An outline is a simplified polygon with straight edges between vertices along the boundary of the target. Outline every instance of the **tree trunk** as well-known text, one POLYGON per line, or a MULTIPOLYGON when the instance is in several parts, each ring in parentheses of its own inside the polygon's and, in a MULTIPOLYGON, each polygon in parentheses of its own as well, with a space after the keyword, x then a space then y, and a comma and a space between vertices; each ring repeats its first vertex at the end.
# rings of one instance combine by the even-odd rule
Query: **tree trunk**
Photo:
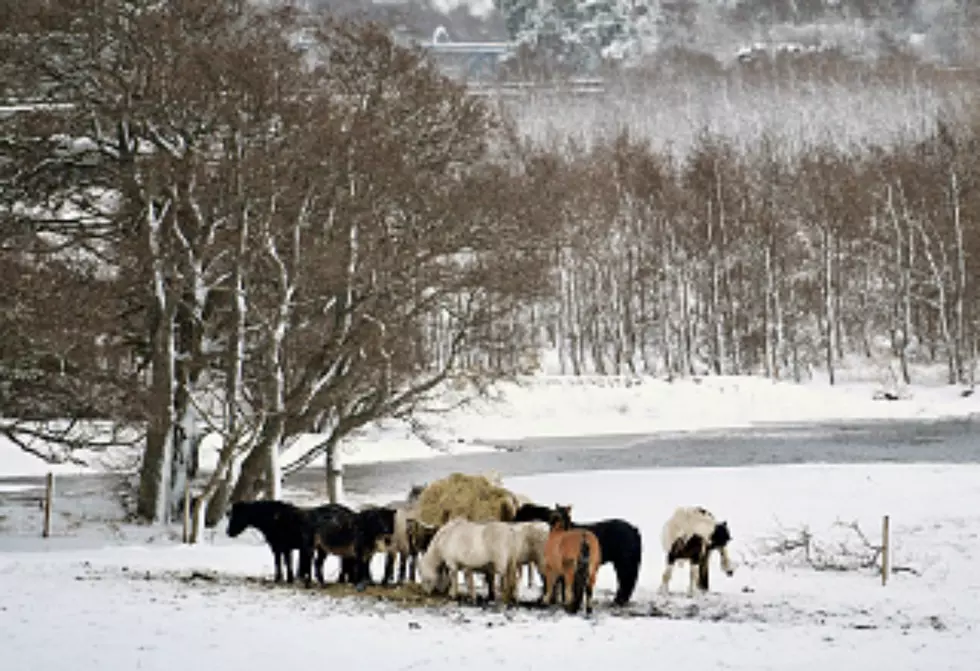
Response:
POLYGON ((182 514, 185 491, 190 484, 192 473, 196 468, 193 463, 196 447, 199 441, 196 412, 190 397, 189 381, 183 373, 178 378, 178 384, 175 390, 175 418, 170 493, 171 519, 175 519, 182 514))
POLYGON ((772 380, 776 377, 776 364, 773 321, 774 283, 770 245, 766 244, 764 251, 765 297, 763 309, 764 355, 764 363, 765 375, 772 380))
POLYGON ((824 320, 825 362, 827 367, 829 383, 835 385, 835 364, 834 360, 836 345, 836 317, 833 278, 833 236, 829 224, 825 224, 823 239, 824 274, 824 320))
POLYGON ((342 503, 343 497, 343 484, 342 480, 343 472, 343 467, 340 456, 337 452, 337 441, 332 441, 327 450, 326 455, 326 467, 325 471, 327 496, 330 503, 342 503))
POLYGON ((951 177, 951 188, 953 195, 953 220, 956 239, 957 271, 957 287, 955 305, 956 332, 954 353, 957 381, 961 383, 965 381, 963 352, 966 342, 964 302, 967 288, 966 267, 963 232, 957 175, 954 171, 951 177))
POLYGON ((146 214, 146 233, 147 251, 151 260, 153 284, 152 293, 153 318, 156 322, 151 342, 152 351, 150 405, 146 445, 141 468, 137 507, 137 513, 142 519, 152 522, 168 522, 168 499, 172 471, 174 427, 175 423, 174 402, 176 346, 174 324, 175 310, 167 290, 162 247, 162 217, 167 215, 157 210, 156 205, 148 204, 146 214))
POLYGON ((172 360, 163 344, 164 351, 154 353, 153 378, 151 388, 151 412, 141 470, 137 507, 137 514, 146 521, 167 523, 169 510, 168 499, 172 469, 174 426, 172 399, 173 384, 172 371, 172 360))
POLYGON ((265 486, 264 479, 268 469, 269 459, 267 452, 268 446, 264 442, 260 442, 250 451, 242 464, 241 470, 233 487, 230 498, 231 502, 254 500, 265 486))

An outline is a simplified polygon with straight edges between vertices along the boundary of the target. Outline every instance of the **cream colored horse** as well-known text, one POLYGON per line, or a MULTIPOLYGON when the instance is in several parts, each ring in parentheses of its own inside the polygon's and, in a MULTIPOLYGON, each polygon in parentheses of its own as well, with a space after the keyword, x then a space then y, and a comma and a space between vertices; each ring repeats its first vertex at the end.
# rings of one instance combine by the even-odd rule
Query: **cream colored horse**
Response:
POLYGON ((502 600, 516 602, 517 559, 520 549, 518 535, 509 523, 494 521, 478 523, 457 516, 444 524, 435 535, 419 563, 419 572, 423 589, 428 594, 448 590, 450 598, 458 598, 458 571, 466 571, 466 580, 471 600, 476 601, 476 593, 473 578, 473 571, 487 572, 488 595, 491 600, 495 599, 495 585, 498 578, 501 582, 502 600))

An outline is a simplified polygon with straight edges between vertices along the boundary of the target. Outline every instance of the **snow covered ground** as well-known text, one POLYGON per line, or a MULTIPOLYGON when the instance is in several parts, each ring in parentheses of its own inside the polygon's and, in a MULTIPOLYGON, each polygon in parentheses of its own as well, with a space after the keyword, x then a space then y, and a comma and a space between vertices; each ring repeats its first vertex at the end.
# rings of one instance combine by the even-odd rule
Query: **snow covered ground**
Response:
POLYGON ((877 665, 890 669, 976 669, 980 619, 980 508, 980 466, 913 465, 819 465, 587 472, 506 479, 505 485, 543 502, 571 503, 577 520, 621 515, 639 526, 645 540, 641 579, 630 617, 615 616, 607 606, 616 579, 610 566, 600 570, 599 608, 594 620, 522 608, 507 613, 456 605, 417 611, 290 588, 268 589, 232 576, 272 577, 271 555, 254 531, 231 541, 220 531, 196 547, 181 546, 158 537, 151 543, 92 537, 84 547, 71 542, 84 529, 58 531, 65 538, 44 539, 0 532, 0 646, 3 668, 15 671, 202 668, 211 670, 305 666, 382 669, 595 668, 853 669, 877 665), (664 559, 659 546, 659 529, 674 506, 702 504, 730 522, 736 573, 729 579, 714 567, 711 594, 691 600, 685 595, 687 570, 676 571, 669 598, 655 594, 664 559), (883 588, 874 570, 818 571, 807 564, 802 550, 780 554, 768 550, 806 526, 812 535, 811 559, 861 562, 869 550, 854 532, 834 524, 856 522, 872 545, 879 542, 882 514, 891 515, 893 563, 900 569, 883 588), (194 570, 226 576, 215 581, 190 579, 194 570))
MULTIPOLYGON (((498 441, 550 436, 573 436, 656 433, 764 426, 781 423, 820 422, 845 420, 961 417, 980 412, 980 394, 962 397, 962 388, 935 383, 896 388, 887 375, 842 374, 842 383, 832 387, 820 379, 806 383, 776 382, 760 377, 717 376, 669 381, 648 377, 577 377, 540 375, 497 386, 493 397, 444 412, 424 412, 419 415, 423 436, 402 421, 387 421, 362 429, 341 448, 347 464, 422 458, 491 450, 498 441), (875 400, 883 389, 899 394, 899 400, 875 400)), ((102 469, 96 459, 89 468, 66 463, 52 467, 0 438, 0 476, 41 475, 51 469, 57 474, 102 469)), ((310 433, 299 438, 284 455, 285 464, 322 439, 310 433)), ((207 439, 202 449, 202 466, 206 469, 216 461, 217 441, 207 439)), ((450 391, 437 402, 444 407, 452 407, 456 399, 450 391)))

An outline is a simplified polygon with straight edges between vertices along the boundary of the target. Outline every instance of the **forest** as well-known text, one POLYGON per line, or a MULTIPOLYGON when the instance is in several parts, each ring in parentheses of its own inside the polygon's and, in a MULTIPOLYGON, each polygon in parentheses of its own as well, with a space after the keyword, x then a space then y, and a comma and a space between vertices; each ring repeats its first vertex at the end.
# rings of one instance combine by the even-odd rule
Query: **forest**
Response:
POLYGON ((557 351, 564 374, 680 376, 730 374, 801 380, 818 368, 833 374, 848 357, 895 357, 909 382, 911 362, 941 362, 950 384, 973 384, 980 333, 980 144, 976 72, 894 56, 867 62, 833 51, 777 54, 724 68, 677 48, 611 82, 603 97, 571 100, 547 93, 508 101, 480 98, 442 75, 421 51, 395 46, 385 26, 236 0, 68 0, 58 3, 0 4, 0 356, 0 433, 48 459, 71 459, 74 450, 130 444, 139 448, 137 515, 151 522, 175 515, 191 479, 203 477, 194 498, 195 531, 220 519, 230 501, 277 495, 283 476, 326 455, 328 473, 337 447, 352 431, 383 417, 407 417, 447 384, 479 391, 497 380, 536 371, 542 351, 557 351), (223 437, 218 468, 199 475, 196 449, 207 432, 223 437), (324 435, 320 446, 286 464, 279 457, 293 436, 310 432, 324 435))

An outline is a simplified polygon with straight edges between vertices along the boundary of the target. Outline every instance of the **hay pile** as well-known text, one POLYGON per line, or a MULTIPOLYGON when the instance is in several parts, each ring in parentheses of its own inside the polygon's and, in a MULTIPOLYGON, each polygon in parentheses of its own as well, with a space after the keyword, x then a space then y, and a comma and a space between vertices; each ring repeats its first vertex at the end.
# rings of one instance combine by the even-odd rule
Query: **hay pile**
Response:
POLYGON ((461 516, 471 521, 480 522, 501 520, 506 521, 512 520, 516 512, 514 494, 508 490, 495 484, 485 476, 454 473, 447 477, 429 484, 423 491, 418 500, 419 519, 425 524, 439 526, 456 516, 461 516))

